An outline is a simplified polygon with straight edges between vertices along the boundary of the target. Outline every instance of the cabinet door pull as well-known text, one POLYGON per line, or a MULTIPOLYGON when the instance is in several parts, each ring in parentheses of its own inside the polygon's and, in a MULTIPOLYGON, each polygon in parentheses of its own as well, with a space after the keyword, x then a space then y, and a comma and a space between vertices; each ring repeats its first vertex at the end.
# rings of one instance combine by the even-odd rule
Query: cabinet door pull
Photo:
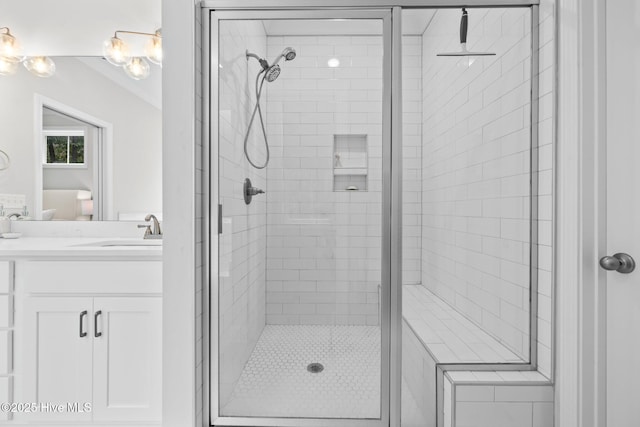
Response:
POLYGON ((84 331, 83 322, 84 317, 89 313, 85 310, 80 313, 79 320, 79 335, 81 338, 87 336, 87 332, 84 331))
POLYGON ((103 313, 101 312, 103 311, 99 310, 95 312, 94 317, 94 335, 96 338, 102 336, 102 332, 98 332, 98 317, 103 313))

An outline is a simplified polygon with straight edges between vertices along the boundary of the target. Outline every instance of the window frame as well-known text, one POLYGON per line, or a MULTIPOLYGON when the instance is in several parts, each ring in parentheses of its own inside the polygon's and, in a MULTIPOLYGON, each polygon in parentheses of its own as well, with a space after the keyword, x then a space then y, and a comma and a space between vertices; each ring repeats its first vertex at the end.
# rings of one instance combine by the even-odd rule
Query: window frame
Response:
POLYGON ((42 152, 42 168, 61 169, 88 169, 86 154, 86 134, 84 130, 73 128, 75 129, 63 130, 43 130, 42 135, 43 135, 42 144, 43 149, 42 152), (67 137, 67 163, 47 163, 47 138, 50 136, 62 136, 67 137), (69 163, 70 143, 70 137, 75 136, 83 136, 83 163, 69 163))

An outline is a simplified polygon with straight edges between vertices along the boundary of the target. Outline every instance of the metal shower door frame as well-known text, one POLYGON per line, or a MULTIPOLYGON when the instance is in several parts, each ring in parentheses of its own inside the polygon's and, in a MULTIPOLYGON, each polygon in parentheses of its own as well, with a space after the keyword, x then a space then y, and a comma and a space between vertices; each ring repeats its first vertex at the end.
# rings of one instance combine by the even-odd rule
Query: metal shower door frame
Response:
POLYGON ((260 5, 239 11, 236 3, 222 8, 204 3, 202 16, 203 34, 203 124, 204 158, 208 160, 204 190, 208 215, 206 229, 205 292, 203 296, 208 307, 209 318, 205 322, 205 351, 209 355, 204 360, 204 402, 209 404, 209 423, 216 426, 315 427, 386 427, 400 423, 400 349, 401 313, 399 297, 401 293, 401 182, 401 78, 392 78, 392 74, 400 75, 401 67, 400 7, 355 9, 347 7, 300 9, 293 7, 283 10, 260 10, 260 5), (219 139, 217 131, 219 86, 218 57, 219 53, 218 38, 219 22, 226 19, 380 19, 383 27, 382 160, 383 183, 382 198, 382 263, 381 282, 382 290, 380 419, 300 418, 234 417, 220 416, 219 399, 219 341, 218 272, 219 240, 218 227, 222 219, 218 206, 219 195, 217 178, 219 150, 219 139))
POLYGON ((447 366, 453 370, 475 369, 482 370, 537 370, 537 234, 538 145, 537 122, 538 116, 539 0, 468 0, 461 2, 441 0, 275 0, 268 2, 261 0, 205 0, 201 3, 203 34, 203 118, 204 184, 205 221, 204 226, 204 285, 203 294, 205 319, 203 335, 204 419, 209 419, 212 426, 239 426, 254 425, 260 420, 260 425, 290 427, 299 426, 326 427, 379 426, 400 427, 401 347, 402 316, 401 312, 402 210, 402 128, 401 49, 402 45, 401 14, 403 9, 444 8, 457 8, 532 7, 531 142, 531 179, 530 234, 532 250, 530 256, 530 357, 528 362, 515 364, 459 365, 447 366), (363 12, 381 9, 391 15, 389 37, 385 37, 385 73, 390 73, 391 83, 386 85, 383 97, 388 96, 389 102, 383 102, 383 114, 391 119, 382 132, 391 138, 383 138, 383 249, 383 276, 387 278, 388 290, 383 308, 388 315, 386 337, 389 354, 388 377, 389 383, 387 404, 388 418, 379 420, 255 418, 218 418, 217 394, 211 393, 211 386, 217 384, 217 331, 214 327, 218 317, 217 294, 211 291, 217 289, 218 235, 210 230, 221 220, 217 206, 218 192, 213 175, 213 166, 218 154, 217 137, 211 131, 210 117, 217 117, 217 104, 210 104, 210 100, 217 99, 218 66, 212 67, 212 58, 217 58, 218 44, 211 44, 211 12, 232 11, 243 14, 254 12, 262 17, 270 11, 281 15, 291 13, 295 18, 306 11, 316 15, 325 12, 340 14, 353 14, 362 19, 363 12), (386 60, 388 53, 391 61, 386 60))

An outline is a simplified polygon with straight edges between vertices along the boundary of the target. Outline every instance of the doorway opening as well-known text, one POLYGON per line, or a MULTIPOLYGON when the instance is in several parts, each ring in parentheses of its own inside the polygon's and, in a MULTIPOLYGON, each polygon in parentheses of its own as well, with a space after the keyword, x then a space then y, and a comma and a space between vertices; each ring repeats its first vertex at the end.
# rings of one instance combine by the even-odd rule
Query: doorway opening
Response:
POLYGON ((36 165, 35 198, 33 217, 40 220, 99 221, 113 219, 112 208, 112 153, 111 124, 53 100, 39 96, 36 101, 35 140, 36 165))

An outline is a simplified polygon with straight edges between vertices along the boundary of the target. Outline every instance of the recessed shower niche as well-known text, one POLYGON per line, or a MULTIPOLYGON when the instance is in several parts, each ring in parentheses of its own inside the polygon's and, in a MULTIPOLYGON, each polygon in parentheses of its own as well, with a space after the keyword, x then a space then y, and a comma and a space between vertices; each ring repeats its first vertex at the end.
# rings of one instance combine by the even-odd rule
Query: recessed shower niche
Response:
POLYGON ((367 191, 368 161, 368 154, 367 135, 361 134, 334 134, 333 166, 334 191, 367 191))

